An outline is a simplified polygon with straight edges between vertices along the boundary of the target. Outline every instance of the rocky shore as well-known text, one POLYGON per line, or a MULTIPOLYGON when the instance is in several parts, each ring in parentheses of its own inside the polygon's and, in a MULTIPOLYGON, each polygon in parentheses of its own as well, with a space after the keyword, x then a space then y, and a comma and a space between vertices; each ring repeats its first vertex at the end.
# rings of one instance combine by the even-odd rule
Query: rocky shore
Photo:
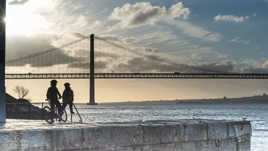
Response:
POLYGON ((37 119, 35 120, 43 119, 47 114, 41 108, 30 103, 31 102, 25 99, 17 99, 8 94, 6 94, 6 106, 7 118, 12 119, 37 119))

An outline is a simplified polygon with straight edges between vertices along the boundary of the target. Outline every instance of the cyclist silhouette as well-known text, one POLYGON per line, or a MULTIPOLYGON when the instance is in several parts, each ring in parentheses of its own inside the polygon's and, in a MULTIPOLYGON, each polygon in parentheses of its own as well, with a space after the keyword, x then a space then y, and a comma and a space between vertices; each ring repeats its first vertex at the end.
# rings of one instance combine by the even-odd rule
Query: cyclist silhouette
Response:
POLYGON ((62 98, 63 98, 63 110, 65 109, 67 105, 69 105, 71 114, 74 114, 73 109, 73 97, 74 97, 72 89, 70 87, 70 83, 65 83, 64 86, 65 86, 65 90, 64 90, 62 98))
POLYGON ((57 107, 58 111, 58 113, 62 114, 60 113, 62 113, 62 109, 61 105, 59 101, 60 98, 61 100, 61 95, 58 90, 56 86, 57 85, 57 81, 55 80, 51 80, 50 82, 51 86, 48 88, 47 93, 46 95, 48 100, 49 100, 50 106, 53 112, 55 112, 55 106, 57 107))

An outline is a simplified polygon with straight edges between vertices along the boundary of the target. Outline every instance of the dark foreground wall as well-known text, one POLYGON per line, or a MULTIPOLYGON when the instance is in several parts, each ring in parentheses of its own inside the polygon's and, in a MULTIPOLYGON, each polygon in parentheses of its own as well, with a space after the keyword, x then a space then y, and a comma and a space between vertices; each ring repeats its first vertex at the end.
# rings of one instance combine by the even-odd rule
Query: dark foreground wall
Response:
POLYGON ((55 127, 51 129, 50 127, 36 129, 0 131, 0 148, 7 150, 26 151, 40 151, 44 150, 55 151, 108 151, 250 151, 251 126, 249 122, 245 121, 238 122, 226 121, 191 120, 190 120, 182 120, 178 121, 162 121, 123 123, 90 124, 77 125, 78 128, 72 128, 67 125, 65 129, 63 125, 59 128, 55 127))
POLYGON ((4 123, 6 120, 5 95, 5 25, 4 20, 3 20, 5 16, 6 6, 6 0, 0 0, 0 123, 4 123))

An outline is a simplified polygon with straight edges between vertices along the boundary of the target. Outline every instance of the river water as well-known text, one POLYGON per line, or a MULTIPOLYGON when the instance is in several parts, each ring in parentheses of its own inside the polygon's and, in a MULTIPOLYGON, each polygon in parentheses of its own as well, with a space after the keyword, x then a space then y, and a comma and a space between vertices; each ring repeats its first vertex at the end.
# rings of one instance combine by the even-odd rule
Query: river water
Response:
POLYGON ((252 135, 251 151, 263 151, 268 150, 268 104, 218 104, 196 103, 180 103, 168 102, 154 103, 151 102, 147 103, 131 103, 109 104, 101 104, 96 106, 80 105, 76 105, 83 118, 84 122, 115 122, 136 121, 159 120, 166 120, 189 119, 203 119, 226 120, 247 120, 251 121, 252 126, 253 130, 252 135))

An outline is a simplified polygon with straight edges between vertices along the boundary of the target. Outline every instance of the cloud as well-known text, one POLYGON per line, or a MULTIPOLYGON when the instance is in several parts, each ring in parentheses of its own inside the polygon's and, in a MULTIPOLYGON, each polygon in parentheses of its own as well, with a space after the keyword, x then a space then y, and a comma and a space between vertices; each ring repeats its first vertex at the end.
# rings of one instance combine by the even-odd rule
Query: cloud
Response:
POLYGON ((153 24, 158 21, 162 19, 164 17, 172 18, 173 19, 178 18, 187 19, 190 14, 190 10, 188 8, 184 8, 183 4, 182 2, 172 5, 170 9, 168 11, 165 7, 153 6, 148 2, 140 2, 142 3, 137 3, 132 5, 130 4, 126 4, 121 7, 116 7, 113 11, 110 17, 111 20, 114 20, 119 21, 120 26, 124 28, 135 27, 144 25, 149 24, 153 24))
MULTIPOLYGON (((73 62, 75 63, 68 64, 68 67, 71 68, 75 68, 84 69, 88 71, 90 66, 90 63, 89 62, 81 63, 73 62)), ((98 72, 105 71, 106 67, 107 69, 108 62, 102 61, 95 61, 95 71, 98 72)))
MULTIPOLYGON (((120 38, 111 36, 105 36, 107 37, 98 38, 98 40, 103 42, 102 46, 106 45, 105 48, 103 46, 101 51, 116 53, 114 54, 118 54, 117 59, 113 59, 112 64, 107 71, 124 72, 172 72, 176 71, 187 72, 228 72, 233 69, 230 63, 221 63, 215 64, 217 63, 203 64, 197 63, 194 65, 192 60, 192 56, 187 56, 184 54, 173 54, 163 53, 160 51, 156 51, 148 47, 137 47, 129 45, 125 45, 124 41, 120 38), (110 50, 104 50, 108 48, 110 50)), ((200 56, 204 55, 207 56, 207 53, 199 53, 200 56)), ((209 56, 213 53, 209 50, 209 56)), ((152 35, 147 35, 149 39, 152 35)), ((196 48, 200 51, 202 49, 196 48)), ((220 55, 219 54, 212 54, 216 55, 220 55)))
MULTIPOLYGON (((231 59, 227 55, 219 53, 211 48, 198 47, 190 48, 194 50, 185 50, 185 52, 179 52, 171 54, 153 50, 149 47, 134 47, 130 45, 126 46, 124 45, 124 41, 120 40, 120 38, 111 36, 107 36, 104 40, 111 42, 105 46, 110 49, 105 51, 111 52, 116 54, 112 57, 112 62, 109 62, 109 60, 104 60, 106 63, 106 69, 103 69, 103 71, 112 72, 110 71, 117 72, 171 72, 194 73, 235 73, 239 72, 244 73, 268 73, 268 65, 267 61, 262 64, 259 62, 255 62, 244 60, 239 60, 239 61, 231 59), (116 56, 118 58, 113 58, 116 56), (123 54, 127 53, 128 55, 123 54), (116 45, 113 44, 116 43, 116 45)), ((104 50, 105 48, 101 48, 104 50)))
POLYGON ((7 48, 6 60, 11 60, 20 57, 27 56, 33 53, 37 53, 53 48, 53 47, 50 43, 52 42, 50 41, 56 38, 56 37, 49 35, 36 35, 38 36, 29 37, 21 36, 17 36, 7 37, 6 46, 7 46, 6 50, 7 48))
POLYGON ((193 67, 202 71, 203 70, 204 72, 208 71, 206 72, 217 73, 227 73, 234 72, 235 65, 231 62, 223 62, 219 63, 212 63, 204 64, 195 66, 193 67))
MULTIPOLYGON (((114 36, 112 34, 116 32, 103 32, 106 34, 110 34, 110 36, 105 36, 99 37, 96 34, 96 67, 98 71, 131 72, 172 72, 176 71, 183 72, 222 72, 243 71, 257 69, 264 69, 265 68, 256 66, 240 68, 234 61, 226 62, 227 58, 225 54, 219 56, 213 48, 210 53, 204 53, 203 44, 198 45, 195 49, 191 47, 195 45, 193 38, 196 38, 202 42, 216 42, 221 41, 222 35, 216 32, 211 31, 204 27, 191 23, 185 19, 189 18, 191 12, 189 8, 185 8, 181 2, 173 5, 169 8, 158 6, 154 6, 149 2, 145 3, 126 4, 114 9, 110 7, 110 20, 104 21, 100 20, 94 21, 90 21, 90 11, 87 11, 83 14, 71 5, 57 6, 57 13, 51 13, 47 12, 46 19, 54 24, 52 32, 61 35, 77 33, 70 38, 62 38, 61 44, 53 45, 58 41, 51 37, 45 38, 42 34, 37 37, 32 37, 13 39, 13 42, 8 44, 9 50, 7 55, 8 59, 13 59, 19 56, 25 56, 40 52, 40 50, 57 49, 54 56, 48 56, 50 59, 49 63, 34 62, 42 59, 38 57, 34 60, 20 62, 21 66, 29 65, 33 67, 48 67, 64 65, 68 68, 84 69, 84 71, 88 71, 89 61, 86 59, 87 55, 83 55, 89 46, 88 43, 80 44, 81 48, 76 45, 70 48, 70 52, 65 49, 55 48, 73 38, 87 38, 90 31, 97 29, 104 28, 107 30, 108 26, 121 25, 121 31, 115 34, 123 35, 127 35, 126 37, 114 36), (155 24, 158 22, 162 22, 151 28, 151 26, 139 29, 122 30, 122 28, 139 27, 145 25, 155 24), (183 53, 183 51, 187 51, 191 49, 201 52, 197 54, 189 53, 183 53), (170 50, 176 50, 182 54, 177 56, 170 50), (172 28, 168 28, 164 25, 172 26, 172 28), (88 33, 85 36, 79 33, 88 33), (181 32, 176 31, 178 28, 181 32), (102 44, 98 42, 102 40, 102 44)), ((242 42, 240 38, 233 38, 233 42, 242 42)))
POLYGON ((234 37, 231 41, 231 42, 243 44, 247 45, 251 42, 248 40, 243 40, 239 37, 234 37))
POLYGON ((267 68, 268 70, 268 60, 264 62, 262 66, 263 68, 267 68))
POLYGON ((49 41, 44 39, 43 40, 34 38, 32 39, 30 38, 25 40, 25 36, 24 38, 17 37, 15 42, 14 40, 11 41, 7 41, 7 53, 7 59, 6 63, 7 67, 12 66, 22 66, 29 65, 32 67, 47 67, 55 65, 73 63, 71 62, 80 61, 84 58, 78 57, 74 57, 67 54, 64 49, 57 48, 52 45, 51 45, 49 41))
POLYGON ((11 0, 7 2, 9 3, 7 4, 12 5, 19 5, 24 4, 30 0, 11 0))
MULTIPOLYGON (((102 45, 101 49, 96 49, 95 56, 96 64, 95 62, 96 72, 171 72, 194 73, 220 73, 243 72, 268 73, 268 60, 261 65, 258 63, 253 63, 249 61, 241 61, 238 63, 234 61, 226 61, 228 57, 221 58, 221 60, 213 60, 209 61, 205 58, 208 54, 212 55, 210 51, 205 52, 200 48, 196 48, 200 54, 187 56, 186 54, 181 53, 181 55, 162 53, 158 51, 155 51, 148 47, 135 47, 130 45, 126 47, 124 41, 117 37, 108 36, 96 39, 99 45, 101 40, 106 45, 102 45), (192 59, 198 59, 197 63, 192 59), (109 43, 105 42, 109 41, 109 43)), ((21 44, 13 48, 19 49, 18 53, 13 53, 8 52, 7 56, 9 59, 17 56, 21 56, 27 54, 27 48, 30 48, 32 52, 35 51, 36 53, 42 55, 36 55, 36 57, 29 59, 19 59, 15 62, 7 63, 8 71, 15 71, 13 70, 9 70, 9 67, 22 66, 27 69, 27 65, 40 71, 45 70, 49 72, 61 72, 65 71, 69 72, 73 72, 73 69, 78 72, 88 72, 89 64, 89 53, 88 49, 76 48, 75 46, 67 49, 56 48, 43 38, 43 43, 35 43, 35 48, 27 47, 29 43, 25 43, 21 38, 17 38, 16 43, 24 43, 24 49, 21 44), (44 53, 37 47, 43 47, 41 48, 49 47, 51 51, 46 51, 49 53, 44 53), (68 49, 76 49, 70 53, 68 49)), ((27 70, 27 72, 31 71, 33 74, 32 70, 27 70)), ((220 54, 213 54, 216 56, 220 54)), ((194 54, 191 51, 190 54, 194 54)), ((29 39, 25 41, 30 41, 29 39)))
POLYGON ((268 69, 266 68, 246 68, 245 70, 244 68, 244 73, 268 73, 268 69))
POLYGON ((199 26, 194 25, 188 22, 182 21, 176 21, 175 25, 182 30, 182 32, 191 37, 196 38, 202 39, 206 41, 215 42, 217 42, 221 40, 222 38, 221 34, 215 32, 211 32, 199 26))
POLYGON ((120 22, 122 26, 122 27, 135 26, 137 26, 147 24, 152 24, 158 20, 162 15, 166 13, 166 12, 165 8, 156 7, 152 6, 149 2, 143 2, 141 3, 137 3, 133 5, 129 4, 125 4, 122 8, 118 7, 114 9, 109 19, 121 21, 120 22))
POLYGON ((244 22, 244 21, 249 19, 249 16, 241 16, 227 15, 218 15, 214 17, 214 21, 218 22, 221 21, 234 22, 239 23, 244 22))
MULTIPOLYGON (((245 60, 236 61, 235 66, 237 68, 233 69, 237 72, 246 73, 266 73, 267 75, 268 71, 268 60, 259 60, 247 59, 243 59, 245 60)), ((235 62, 234 60, 233 62, 235 62)))
MULTIPOLYGON (((68 65, 78 63, 84 63, 89 61, 89 50, 84 50, 76 45, 75 46, 71 45, 70 48, 66 45, 64 45, 68 47, 55 47, 51 41, 56 37, 49 35, 39 35, 35 37, 7 37, 7 47, 6 62, 7 70, 13 72, 17 69, 12 70, 8 70, 15 67, 20 68, 27 66, 31 67, 33 69, 39 70, 44 68, 43 72, 48 72, 54 70, 61 72, 61 70, 67 71, 69 68, 59 69, 55 66, 64 65, 68 65), (69 51, 70 49, 74 49, 74 51, 69 51)), ((81 67, 80 69, 82 69, 82 65, 81 67)))
POLYGON ((172 17, 173 18, 180 18, 187 19, 189 17, 190 13, 190 9, 188 8, 184 8, 184 6, 182 2, 178 2, 177 4, 171 6, 171 7, 168 11, 168 12, 172 17))
MULTIPOLYGON (((223 63, 210 63, 216 60, 220 60, 227 59, 227 56, 213 51, 209 48, 204 49, 199 47, 191 48, 198 50, 198 54, 199 60, 194 63, 195 57, 191 56, 194 52, 187 49, 185 53, 171 53, 173 54, 166 53, 153 49, 149 47, 141 47, 131 46, 130 44, 126 44, 124 40, 120 38, 111 36, 104 37, 98 37, 98 43, 102 46, 107 45, 100 50, 107 52, 111 52, 118 55, 118 59, 113 59, 111 64, 106 71, 125 72, 172 72, 176 71, 187 72, 211 73, 214 72, 231 72, 234 68, 230 65, 232 64, 221 61, 223 63), (212 59, 207 57, 215 58, 209 62, 207 59, 212 59), (200 64, 200 62, 204 62, 204 60, 208 64, 200 64), (102 44, 99 42, 102 41, 102 44)), ((146 35, 146 38, 150 38, 154 33, 146 35)), ((138 41, 137 39, 134 41, 138 41)))
POLYGON ((178 42, 177 36, 173 33, 168 31, 159 31, 157 32, 149 32, 145 33, 142 35, 136 36, 136 40, 135 41, 136 43, 140 43, 140 44, 148 46, 152 46, 156 44, 160 44, 165 43, 165 44, 170 43, 173 41, 174 41, 178 42))
POLYGON ((152 54, 142 57, 136 57, 130 60, 129 60, 127 64, 123 63, 119 64, 119 65, 116 69, 116 71, 123 72, 125 71, 130 72, 172 72, 191 73, 228 73, 233 71, 234 70, 234 66, 231 62, 225 63, 216 63, 206 64, 192 65, 184 64, 173 62, 166 58, 159 56, 156 54, 152 54))

